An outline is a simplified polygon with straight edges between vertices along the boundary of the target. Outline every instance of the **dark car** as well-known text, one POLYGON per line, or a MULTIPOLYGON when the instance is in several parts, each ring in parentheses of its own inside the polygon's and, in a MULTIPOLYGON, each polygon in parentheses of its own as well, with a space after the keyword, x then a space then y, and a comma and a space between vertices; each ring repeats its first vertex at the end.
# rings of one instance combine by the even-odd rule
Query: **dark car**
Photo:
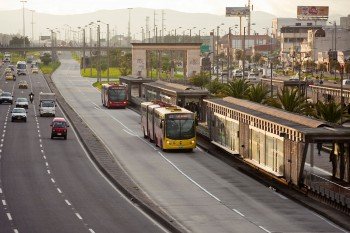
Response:
POLYGON ((52 129, 51 130, 51 139, 53 139, 55 137, 63 137, 66 141, 67 137, 67 129, 69 126, 66 120, 63 118, 55 117, 50 125, 52 129))

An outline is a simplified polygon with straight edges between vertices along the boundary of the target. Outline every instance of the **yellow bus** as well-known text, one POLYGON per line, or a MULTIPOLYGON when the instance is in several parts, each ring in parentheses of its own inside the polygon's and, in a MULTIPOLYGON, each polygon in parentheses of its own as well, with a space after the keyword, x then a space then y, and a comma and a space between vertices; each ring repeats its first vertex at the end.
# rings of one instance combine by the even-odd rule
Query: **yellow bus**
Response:
POLYGON ((195 113, 183 108, 176 106, 170 106, 169 104, 165 104, 150 102, 141 103, 141 123, 144 136, 147 137, 163 150, 174 150, 178 149, 193 150, 196 146, 196 133, 195 128, 196 126, 195 113))

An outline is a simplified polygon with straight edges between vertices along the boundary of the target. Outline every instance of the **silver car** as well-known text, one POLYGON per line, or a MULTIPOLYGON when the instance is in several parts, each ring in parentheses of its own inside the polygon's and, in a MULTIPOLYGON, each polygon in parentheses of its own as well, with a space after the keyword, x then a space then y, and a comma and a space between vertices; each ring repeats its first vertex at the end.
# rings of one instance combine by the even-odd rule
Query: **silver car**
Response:
POLYGON ((28 102, 27 98, 17 98, 16 103, 16 107, 19 108, 23 108, 28 109, 28 102))
POLYGON ((13 122, 17 120, 18 121, 22 121, 26 122, 27 120, 27 113, 25 109, 23 108, 14 108, 11 112, 11 121, 13 122))

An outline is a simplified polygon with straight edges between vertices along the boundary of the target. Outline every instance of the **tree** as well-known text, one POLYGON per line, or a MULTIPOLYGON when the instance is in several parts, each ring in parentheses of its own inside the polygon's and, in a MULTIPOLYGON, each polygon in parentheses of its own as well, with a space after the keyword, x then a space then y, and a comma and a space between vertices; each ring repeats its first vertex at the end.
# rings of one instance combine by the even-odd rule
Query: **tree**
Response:
POLYGON ((208 84, 210 82, 210 78, 209 74, 204 72, 200 72, 199 74, 195 75, 189 79, 190 83, 194 85, 195 86, 201 87, 201 88, 208 84))
POLYGON ((281 108, 287 111, 297 113, 308 115, 312 114, 312 109, 310 104, 306 102, 306 97, 303 95, 299 95, 299 92, 297 88, 293 88, 283 87, 282 91, 277 93, 277 102, 280 107, 281 108))
POLYGON ((51 54, 49 53, 44 53, 44 55, 40 58, 44 65, 50 65, 48 64, 52 62, 51 54))
POLYGON ((262 56, 260 53, 254 53, 254 55, 252 55, 251 60, 255 63, 259 63, 260 60, 262 56))
POLYGON ((225 93, 229 96, 235 97, 236 98, 240 98, 242 99, 247 97, 251 84, 245 79, 237 79, 230 82, 226 85, 226 88, 225 93))
MULTIPOLYGON (((9 45, 12 46, 23 46, 23 37, 19 37, 15 36, 9 41, 9 45)), ((25 45, 28 46, 30 45, 30 41, 29 41, 28 37, 25 37, 25 45)))
POLYGON ((210 82, 206 85, 206 87, 211 94, 216 96, 217 97, 222 97, 226 96, 225 91, 225 85, 218 80, 218 78, 217 77, 214 81, 210 82))
POLYGON ((270 91, 269 90, 267 86, 265 84, 259 83, 260 84, 253 86, 255 85, 250 86, 247 94, 247 98, 251 101, 258 103, 264 103, 266 100, 270 91))
POLYGON ((325 121, 335 123, 339 123, 342 115, 341 112, 341 105, 336 103, 333 101, 332 101, 325 103, 324 103, 320 101, 315 105, 316 113, 316 117, 325 121))
POLYGON ((107 70, 108 66, 106 62, 103 62, 101 65, 101 69, 103 72, 107 70))
POLYGON ((121 61, 120 72, 122 76, 126 76, 130 74, 131 74, 132 62, 132 57, 131 53, 125 53, 127 54, 123 54, 125 55, 121 57, 121 61))
POLYGON ((235 51, 235 60, 242 60, 243 56, 243 51, 238 49, 235 51))

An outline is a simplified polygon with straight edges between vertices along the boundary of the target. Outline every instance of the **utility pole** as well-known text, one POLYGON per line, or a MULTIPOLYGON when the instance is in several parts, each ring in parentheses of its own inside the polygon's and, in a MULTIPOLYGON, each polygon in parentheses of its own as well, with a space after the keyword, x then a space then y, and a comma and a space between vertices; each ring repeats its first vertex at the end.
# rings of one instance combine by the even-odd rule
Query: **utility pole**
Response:
POLYGON ((156 12, 154 9, 153 22, 153 27, 154 37, 156 37, 156 12))
POLYGON ((32 19, 31 23, 32 27, 32 37, 31 42, 32 40, 32 44, 33 46, 34 36, 34 27, 33 14, 35 11, 34 10, 30 10, 32 14, 32 19))
POLYGON ((165 28, 164 25, 165 17, 165 13, 163 9, 162 11, 162 23, 161 27, 162 25, 161 37, 162 37, 161 41, 164 42, 164 32, 165 28))
POLYGON ((101 82, 101 52, 100 35, 100 26, 98 23, 97 32, 97 36, 98 52, 98 58, 97 75, 97 81, 100 82, 101 82))
POLYGON ((130 45, 131 39, 131 21, 130 23, 131 19, 131 10, 134 8, 128 8, 129 12, 128 25, 128 45, 130 45))
POLYGON ((91 24, 89 30, 90 28, 90 77, 92 77, 92 29, 91 24))
POLYGON ((248 4, 249 12, 247 18, 248 16, 248 35, 250 35, 251 27, 251 2, 252 1, 248 0, 248 4))
POLYGON ((231 27, 229 27, 228 40, 228 79, 232 78, 231 77, 231 45, 232 47, 231 43, 232 45, 231 32, 231 27))
POLYGON ((25 40, 25 13, 24 4, 28 1, 26 0, 20 0, 21 4, 22 2, 22 6, 23 22, 23 47, 26 47, 25 40))
POLYGON ((219 30, 220 26, 217 26, 217 33, 216 48, 216 75, 217 79, 219 77, 218 70, 219 66, 218 59, 218 55, 219 39, 219 30))
POLYGON ((85 52, 86 48, 86 41, 85 36, 86 38, 85 31, 85 27, 83 27, 83 69, 85 74, 86 64, 86 56, 85 52))
POLYGON ((148 43, 150 43, 150 33, 149 35, 150 30, 149 23, 150 18, 148 15, 146 18, 146 40, 148 37, 148 43))
POLYGON ((109 49, 110 45, 110 39, 109 24, 107 24, 107 82, 109 82, 110 73, 109 68, 110 70, 110 53, 109 49))
POLYGON ((246 27, 244 27, 244 31, 242 44, 243 58, 242 56, 243 66, 242 64, 243 70, 243 76, 242 76, 244 80, 245 76, 244 72, 245 70, 245 41, 246 27))

